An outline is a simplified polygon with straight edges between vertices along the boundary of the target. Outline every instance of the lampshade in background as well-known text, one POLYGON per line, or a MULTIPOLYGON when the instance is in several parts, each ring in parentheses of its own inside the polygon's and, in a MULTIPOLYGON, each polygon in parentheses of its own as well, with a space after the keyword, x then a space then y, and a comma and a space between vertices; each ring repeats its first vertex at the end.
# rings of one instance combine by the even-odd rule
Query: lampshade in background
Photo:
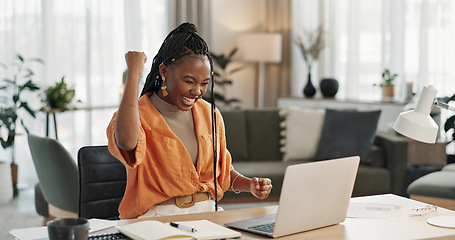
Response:
POLYGON ((264 85, 262 63, 277 63, 281 61, 282 47, 282 38, 281 34, 277 33, 247 33, 249 34, 244 34, 237 37, 238 56, 242 60, 248 62, 255 62, 255 107, 262 107, 264 99, 264 85))
POLYGON ((408 111, 400 113, 400 114, 393 127, 393 129, 399 133, 416 140, 427 143, 435 143, 437 135, 438 130, 438 126, 430 115, 431 109, 434 104, 437 90, 434 86, 425 86, 422 91, 421 95, 417 103, 415 110, 408 111))
POLYGON ((281 62, 282 35, 278 33, 249 33, 241 35, 237 38, 237 45, 239 50, 238 55, 242 60, 252 62, 281 62))

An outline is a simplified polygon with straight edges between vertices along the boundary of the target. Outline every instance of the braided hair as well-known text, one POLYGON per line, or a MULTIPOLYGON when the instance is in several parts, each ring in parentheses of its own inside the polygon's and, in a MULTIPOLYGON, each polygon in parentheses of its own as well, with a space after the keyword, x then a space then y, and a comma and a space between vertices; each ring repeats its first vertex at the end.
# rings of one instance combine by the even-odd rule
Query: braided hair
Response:
POLYGON ((157 93, 163 81, 159 73, 159 66, 162 62, 166 66, 173 64, 178 59, 187 55, 193 54, 206 56, 209 60, 211 73, 210 77, 211 85, 211 115, 212 139, 212 147, 214 159, 213 160, 213 174, 215 199, 215 211, 218 211, 217 196, 217 182, 216 178, 217 164, 217 136, 214 92, 213 69, 213 61, 209 53, 208 46, 206 42, 197 34, 197 29, 194 24, 186 22, 181 24, 175 29, 168 34, 153 60, 151 70, 147 76, 145 84, 141 93, 141 96, 149 92, 153 92, 157 93))
MULTIPOLYGON (((186 22, 180 25, 169 33, 162 44, 157 54, 153 60, 151 70, 147 76, 145 84, 142 91, 141 96, 148 92, 157 92, 160 88, 162 81, 159 71, 159 66, 162 62, 166 66, 173 64, 175 60, 187 55, 194 54, 207 56, 210 63, 211 73, 213 73, 213 61, 209 53, 208 46, 206 42, 197 34, 197 29, 194 24, 186 22)), ((211 75, 211 80, 213 84, 213 75, 211 75)))

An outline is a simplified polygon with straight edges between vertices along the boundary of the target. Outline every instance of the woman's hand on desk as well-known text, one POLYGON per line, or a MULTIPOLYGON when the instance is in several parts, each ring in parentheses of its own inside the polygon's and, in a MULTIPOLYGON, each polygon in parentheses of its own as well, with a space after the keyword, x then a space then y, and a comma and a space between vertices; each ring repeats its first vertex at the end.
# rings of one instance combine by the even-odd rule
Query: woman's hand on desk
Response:
POLYGON ((271 180, 268 178, 261 178, 253 177, 250 183, 250 191, 256 198, 263 199, 267 198, 271 191, 272 187, 271 180))

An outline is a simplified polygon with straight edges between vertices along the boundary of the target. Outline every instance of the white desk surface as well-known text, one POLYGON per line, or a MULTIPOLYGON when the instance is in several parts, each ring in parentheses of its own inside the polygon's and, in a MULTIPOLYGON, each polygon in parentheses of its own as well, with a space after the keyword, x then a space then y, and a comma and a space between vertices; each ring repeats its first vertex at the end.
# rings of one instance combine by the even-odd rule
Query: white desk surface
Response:
MULTIPOLYGON (((343 223, 323 228, 283 237, 278 239, 332 239, 377 240, 404 239, 455 239, 455 229, 432 226, 425 221, 429 218, 436 216, 455 216, 455 211, 440 208, 435 212, 422 216, 409 216, 413 208, 426 206, 427 204, 406 198, 391 194, 379 195, 351 198, 351 206, 383 204, 399 206, 399 211, 388 218, 347 218, 343 223)), ((206 219, 221 225, 225 223, 255 217, 276 213, 278 206, 266 206, 253 208, 229 210, 224 211, 159 217, 150 218, 125 220, 117 221, 118 225, 123 225, 138 221, 151 219, 164 222, 197 220, 206 219)), ((241 239, 271 239, 269 238, 245 232, 241 232, 242 234, 241 239)), ((115 231, 115 228, 100 231, 96 233, 105 233, 115 231)))
POLYGON ((455 229, 437 227, 431 225, 426 222, 428 218, 436 216, 454 216, 455 222, 455 212, 448 209, 438 208, 437 212, 422 216, 409 216, 413 208, 422 207, 428 205, 421 202, 391 194, 379 195, 363 197, 352 198, 350 203, 379 203, 395 205, 399 205, 403 207, 400 215, 396 217, 388 219, 367 219, 347 218, 344 223, 340 224, 344 226, 345 238, 338 238, 341 239, 421 239, 431 239, 444 237, 439 239, 455 239, 455 229))

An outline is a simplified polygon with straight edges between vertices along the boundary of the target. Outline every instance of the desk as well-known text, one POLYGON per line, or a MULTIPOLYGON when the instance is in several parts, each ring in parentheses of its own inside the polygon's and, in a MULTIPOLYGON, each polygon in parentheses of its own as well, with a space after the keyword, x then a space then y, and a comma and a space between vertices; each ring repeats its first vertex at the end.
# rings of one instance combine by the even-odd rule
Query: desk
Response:
MULTIPOLYGON (((277 239, 283 240, 322 239, 358 240, 411 239, 455 239, 455 229, 443 228, 433 226, 426 223, 427 218, 435 216, 455 216, 455 212, 448 209, 438 208, 437 212, 424 216, 409 217, 412 208, 427 206, 424 203, 395 195, 389 194, 371 196, 351 198, 351 203, 364 204, 373 203, 400 206, 401 210, 393 218, 385 219, 347 218, 343 223, 323 228, 282 237, 277 239)), ((180 221, 199 220, 206 219, 221 225, 228 222, 241 220, 249 218, 262 216, 276 213, 278 206, 268 206, 266 207, 261 207, 214 212, 149 218, 125 220, 119 220, 117 225, 123 225, 145 220, 157 220, 163 222, 180 221)), ((241 240, 262 239, 271 239, 266 237, 245 232, 242 232, 241 240)), ((100 234, 116 231, 112 227, 95 233, 100 234)))
MULTIPOLYGON (((403 207, 400 217, 389 219, 373 219, 347 218, 343 223, 332 226, 278 238, 283 240, 294 239, 367 239, 371 240, 380 239, 423 239, 427 238, 436 239, 455 239, 455 229, 441 228, 429 225, 425 222, 430 216, 445 215, 451 215, 455 216, 455 212, 445 209, 439 208, 438 212, 427 216, 409 217, 410 209, 424 206, 427 204, 406 198, 391 194, 371 196, 351 198, 351 202, 360 203, 381 203, 386 204, 399 205, 403 207)), ((206 219, 221 225, 225 223, 249 218, 262 216, 276 213, 278 206, 269 206, 265 207, 261 207, 214 212, 150 218, 119 221, 119 225, 132 223, 137 221, 153 219, 163 222, 198 220, 206 219)), ((269 238, 241 231, 242 235, 241 239, 271 239, 269 238)))

